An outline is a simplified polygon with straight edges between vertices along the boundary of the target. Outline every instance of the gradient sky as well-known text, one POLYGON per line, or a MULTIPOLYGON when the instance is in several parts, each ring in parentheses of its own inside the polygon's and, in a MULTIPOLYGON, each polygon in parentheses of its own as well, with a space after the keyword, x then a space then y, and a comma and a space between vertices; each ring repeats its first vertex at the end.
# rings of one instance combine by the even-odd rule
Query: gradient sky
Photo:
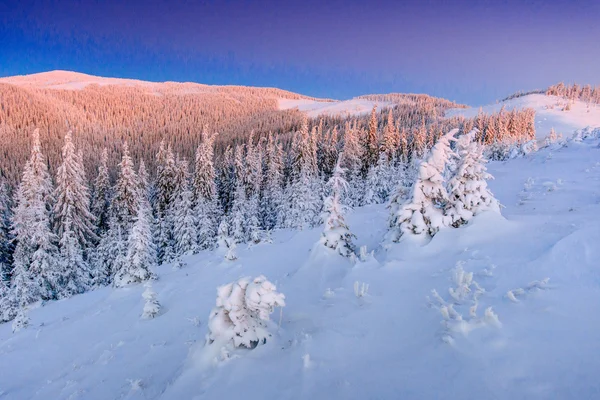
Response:
POLYGON ((0 76, 34 73, 56 69, 72 70, 102 76, 133 78, 155 81, 191 81, 210 84, 235 84, 278 87, 314 96, 343 99, 366 93, 410 92, 426 93, 474 105, 492 102, 516 91, 543 88, 558 81, 600 84, 600 0, 570 1, 495 0, 491 1, 441 0, 372 0, 188 1, 123 0, 119 1, 60 1, 0 0, 0 76))

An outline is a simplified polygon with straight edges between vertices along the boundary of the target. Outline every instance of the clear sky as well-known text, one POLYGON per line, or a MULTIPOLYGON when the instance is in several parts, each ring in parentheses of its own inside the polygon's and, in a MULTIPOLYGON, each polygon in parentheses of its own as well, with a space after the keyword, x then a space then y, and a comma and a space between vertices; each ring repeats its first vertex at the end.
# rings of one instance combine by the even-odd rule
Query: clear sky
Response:
POLYGON ((543 88, 559 81, 600 84, 600 0, 567 1, 511 0, 470 1, 462 0, 301 0, 262 1, 258 0, 186 1, 136 0, 58 1, 0 0, 0 76, 34 73, 56 69, 72 70, 102 76, 133 78, 156 81, 191 81, 210 84, 235 84, 278 87, 309 95, 343 99, 366 93, 411 92, 427 93, 474 105, 492 102, 516 91, 543 88))

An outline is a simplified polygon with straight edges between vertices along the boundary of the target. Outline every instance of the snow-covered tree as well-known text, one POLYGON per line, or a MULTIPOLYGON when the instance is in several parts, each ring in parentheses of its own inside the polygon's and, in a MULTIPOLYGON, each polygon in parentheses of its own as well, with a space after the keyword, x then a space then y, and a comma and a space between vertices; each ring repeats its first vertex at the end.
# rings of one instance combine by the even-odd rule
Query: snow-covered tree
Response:
POLYGON ((248 222, 246 218, 246 213, 247 201, 245 188, 242 182, 238 181, 230 214, 230 227, 233 239, 238 243, 243 243, 247 241, 248 235, 248 222))
POLYGON ((147 202, 141 201, 138 204, 137 214, 127 242, 127 254, 123 266, 117 271, 113 282, 116 287, 120 287, 133 283, 145 281, 153 277, 152 269, 156 264, 156 254, 154 244, 152 240, 151 221, 151 211, 147 202))
POLYGON ((343 200, 344 204, 354 208, 362 205, 364 194, 364 181, 361 174, 361 162, 363 149, 361 148, 358 137, 358 130, 347 122, 344 133, 343 160, 342 166, 346 171, 346 180, 349 184, 349 188, 343 200))
POLYGON ((397 242, 403 235, 407 234, 433 236, 438 232, 441 227, 451 225, 451 219, 445 215, 445 208, 448 201, 448 195, 445 187, 444 176, 446 164, 453 153, 450 148, 450 142, 453 141, 458 129, 454 129, 447 134, 442 136, 432 149, 427 159, 420 164, 417 179, 413 186, 411 197, 403 206, 392 210, 390 221, 390 239, 397 242))
POLYGON ((385 154, 388 163, 392 161, 396 155, 399 146, 397 129, 394 123, 393 113, 393 109, 390 107, 388 114, 387 123, 383 131, 382 144, 381 148, 381 152, 385 154))
POLYGON ((198 240, 196 216, 193 207, 192 193, 186 173, 186 176, 182 184, 182 188, 176 196, 171 205, 170 215, 172 219, 173 233, 173 243, 175 255, 181 255, 195 253, 198 249, 198 240))
POLYGON ((110 182, 108 167, 108 153, 106 147, 102 153, 98 170, 98 174, 94 183, 94 193, 92 201, 91 210, 92 214, 95 216, 96 232, 99 237, 108 230, 109 215, 110 205, 112 197, 112 190, 110 182))
POLYGON ((84 256, 84 250, 81 245, 73 228, 70 218, 67 216, 62 222, 62 232, 60 238, 60 268, 61 282, 60 297, 69 297, 73 295, 83 293, 91 287, 93 275, 88 262, 84 256))
POLYGON ((262 222, 264 227, 269 230, 281 225, 283 219, 282 212, 282 208, 284 204, 283 179, 283 165, 281 145, 277 143, 273 134, 271 132, 268 139, 266 154, 266 172, 264 178, 264 188, 263 195, 261 199, 261 205, 262 222))
POLYGON ((33 144, 30 158, 25 166, 22 180, 16 195, 16 205, 12 222, 12 233, 15 237, 16 245, 13 257, 13 275, 12 284, 16 297, 15 301, 21 307, 39 299, 57 299, 60 292, 60 273, 58 259, 57 239, 51 228, 51 214, 53 199, 52 195, 53 189, 46 161, 41 151, 39 135, 39 130, 35 129, 33 136, 33 144))
MULTIPOLYGON (((64 264, 75 270, 82 270, 82 276, 90 273, 87 261, 87 251, 99 240, 95 233, 94 216, 89 209, 90 201, 90 196, 83 165, 75 151, 75 147, 72 140, 72 134, 70 130, 65 136, 65 142, 62 152, 62 162, 57 171, 55 195, 56 201, 54 208, 55 224, 55 231, 60 240, 61 254, 68 259, 61 258, 64 264), (63 244, 70 247, 63 251, 63 244), (75 264, 80 261, 81 265, 75 264)), ((74 283, 70 277, 65 277, 65 282, 70 282, 69 285, 76 285, 78 290, 64 286, 69 295, 80 293, 88 287, 87 283, 79 282, 74 283)), ((69 275, 73 274, 80 275, 74 271, 64 271, 69 275)))
POLYGON ((371 113, 369 121, 368 129, 365 136, 363 138, 363 150, 362 154, 363 158, 362 163, 362 172, 363 180, 367 175, 369 170, 376 165, 379 155, 379 143, 377 131, 378 126, 376 106, 374 106, 371 113))
POLYGON ((340 201, 343 194, 348 188, 348 184, 343 177, 345 172, 340 163, 342 155, 337 163, 332 176, 327 184, 330 194, 325 200, 324 205, 324 212, 322 216, 324 223, 324 228, 320 242, 325 246, 334 250, 344 257, 354 257, 354 247, 352 240, 354 236, 350 231, 344 219, 344 208, 340 201))
POLYGON ((195 169, 193 181, 193 194, 194 210, 197 223, 198 244, 200 248, 205 249, 213 247, 215 240, 219 215, 219 207, 215 180, 214 155, 214 146, 215 134, 208 134, 205 128, 202 137, 202 141, 196 151, 195 169))
POLYGON ((151 319, 157 316, 160 311, 161 306, 156 297, 157 295, 153 289, 150 280, 144 284, 145 288, 144 293, 143 291, 142 296, 145 301, 142 316, 143 319, 151 319))
POLYGON ((254 279, 243 278, 218 288, 217 293, 216 307, 210 313, 208 325, 207 344, 211 345, 215 343, 226 351, 233 348, 243 348, 252 349, 260 344, 264 344, 271 335, 268 329, 271 314, 275 307, 285 307, 285 296, 276 291, 276 287, 262 275, 254 279))
POLYGON ((12 331, 13 333, 17 333, 21 330, 27 328, 29 325, 29 318, 27 310, 27 307, 23 307, 19 308, 17 313, 13 321, 12 326, 12 331))
MULTIPOLYGON (((10 202, 8 185, 2 175, 0 175, 0 280, 2 285, 7 289, 9 284, 12 266, 12 256, 14 248, 12 241, 12 236, 10 232, 10 221, 11 217, 10 202)), ((4 293, 0 287, 0 298, 2 298, 4 293)))
POLYGON ((394 188, 393 184, 397 168, 393 165, 393 161, 388 161, 388 157, 385 153, 381 153, 377 163, 369 172, 365 184, 365 189, 364 204, 380 204, 387 201, 394 188))
POLYGON ((122 160, 119 166, 119 173, 114 191, 114 196, 111 205, 111 210, 114 217, 124 233, 128 233, 132 225, 138 210, 139 197, 139 186, 137 176, 135 172, 133 162, 130 156, 127 141, 123 146, 123 151, 122 160))
POLYGON ((146 167, 144 160, 142 159, 139 164, 137 176, 138 180, 139 192, 140 198, 145 199, 149 201, 150 199, 150 181, 149 174, 146 167))
POLYGON ((487 187, 487 180, 494 178, 486 171, 483 147, 474 140, 477 130, 465 135, 460 136, 458 140, 457 150, 458 160, 456 171, 448 183, 449 193, 448 207, 446 214, 452 218, 452 225, 456 227, 466 223, 474 216, 484 211, 489 211, 500 212, 499 202, 494 197, 487 187))
POLYGON ((101 235, 100 241, 93 253, 92 260, 92 271, 93 277, 92 281, 95 286, 102 286, 112 283, 116 271, 121 270, 124 264, 127 250, 127 233, 123 231, 121 225, 117 223, 115 215, 109 219, 109 229, 101 235))

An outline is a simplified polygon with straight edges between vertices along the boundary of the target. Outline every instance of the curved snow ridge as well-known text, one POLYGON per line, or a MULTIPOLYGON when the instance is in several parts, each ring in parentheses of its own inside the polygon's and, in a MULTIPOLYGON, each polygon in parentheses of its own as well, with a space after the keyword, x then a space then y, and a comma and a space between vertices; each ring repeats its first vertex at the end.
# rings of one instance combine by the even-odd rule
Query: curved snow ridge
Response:
POLYGON ((531 94, 528 95, 489 105, 464 109, 451 109, 447 111, 446 117, 461 116, 469 118, 476 117, 480 110, 486 114, 490 114, 499 112, 503 106, 508 111, 515 109, 533 108, 536 113, 535 120, 537 137, 543 139, 549 134, 551 129, 554 129, 557 134, 561 134, 565 137, 569 137, 577 130, 583 129, 587 127, 600 127, 600 104, 590 104, 577 100, 573 102, 569 101, 557 96, 548 96, 544 94, 531 94), (564 109, 569 102, 570 109, 564 109))

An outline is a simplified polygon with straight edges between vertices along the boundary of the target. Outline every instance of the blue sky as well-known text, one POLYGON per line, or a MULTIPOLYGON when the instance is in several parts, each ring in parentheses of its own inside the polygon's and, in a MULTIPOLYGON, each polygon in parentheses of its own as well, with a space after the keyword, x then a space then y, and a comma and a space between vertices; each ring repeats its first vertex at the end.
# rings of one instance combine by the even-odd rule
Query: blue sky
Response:
POLYGON ((56 69, 72 70, 97 75, 161 81, 191 81, 209 84, 235 84, 278 87, 310 95, 343 99, 367 93, 408 92, 426 93, 474 105, 492 102, 516 91, 542 88, 559 81, 600 84, 600 1, 531 1, 503 0, 487 1, 443 0, 373 1, 334 0, 274 1, 187 1, 177 2, 146 0, 110 1, 22 1, 0 0, 0 76, 32 73, 56 69))

